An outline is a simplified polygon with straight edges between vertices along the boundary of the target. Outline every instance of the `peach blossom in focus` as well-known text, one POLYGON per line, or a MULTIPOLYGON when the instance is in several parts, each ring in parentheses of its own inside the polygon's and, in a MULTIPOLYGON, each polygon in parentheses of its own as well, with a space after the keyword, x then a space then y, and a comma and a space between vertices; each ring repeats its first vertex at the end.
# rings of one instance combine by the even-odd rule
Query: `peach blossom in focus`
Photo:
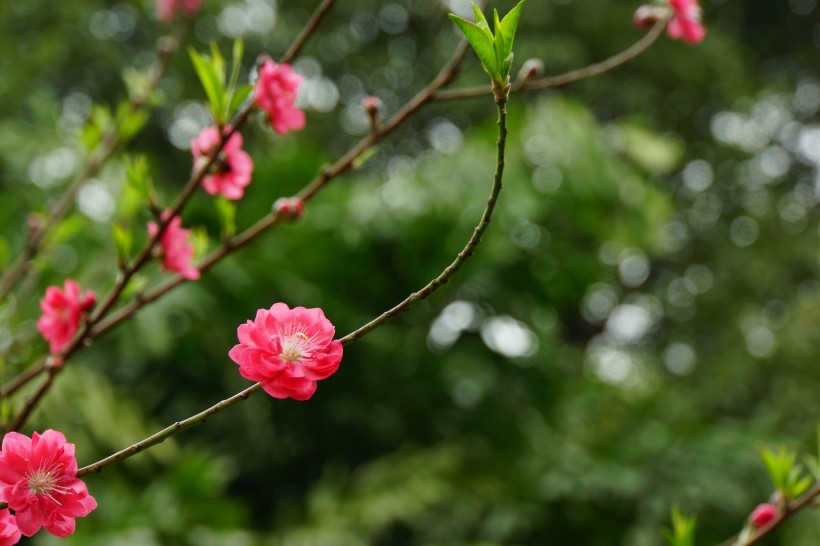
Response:
POLYGON ((268 113, 270 123, 274 131, 282 135, 286 134, 290 130, 302 130, 305 125, 305 114, 295 104, 299 88, 303 80, 302 76, 294 72, 289 64, 284 63, 279 65, 269 59, 264 62, 259 70, 259 75, 255 88, 255 102, 268 113))
POLYGON ((173 20, 177 13, 182 12, 185 16, 192 17, 196 15, 201 8, 202 0, 157 0, 156 7, 158 20, 167 23, 173 20))
MULTIPOLYGON (((220 157, 214 164, 213 171, 203 177, 202 182, 205 191, 212 195, 220 194, 230 200, 237 200, 243 197, 245 188, 250 184, 254 166, 251 157, 242 149, 243 143, 243 137, 238 131, 230 136, 220 152, 220 157)), ((204 128, 191 144, 191 149, 194 159, 195 168, 207 160, 220 143, 219 131, 216 126, 204 128)), ((225 127, 226 132, 230 131, 230 127, 225 127)))
POLYGON ((691 44, 696 44, 701 42, 707 33, 701 22, 701 11, 697 0, 668 0, 670 6, 673 10, 674 14, 667 27, 667 32, 670 38, 675 39, 681 39, 685 42, 691 44))
MULTIPOLYGON (((163 269, 180 274, 184 279, 195 280, 200 277, 200 271, 192 265, 195 248, 189 241, 190 231, 181 227, 181 218, 177 216, 170 221, 159 242, 162 250, 163 269)), ((149 235, 153 237, 159 232, 159 226, 154 222, 149 222, 147 227, 149 235)), ((162 215, 167 219, 167 213, 162 215)))
POLYGON ((321 309, 298 307, 291 309, 284 303, 276 303, 269 310, 261 309, 257 312, 255 319, 239 326, 238 331, 239 343, 230 350, 229 357, 239 365, 240 374, 247 379, 260 382, 267 393, 276 398, 292 398, 296 400, 308 400, 316 390, 318 380, 323 380, 336 372, 342 357, 343 348, 341 343, 333 338, 336 329, 326 318, 321 309))
POLYGON ((74 454, 75 446, 67 442, 63 434, 53 430, 47 430, 41 435, 35 432, 31 438, 15 432, 8 432, 3 439, 0 454, 0 496, 15 513, 16 523, 21 533, 29 538, 43 527, 52 534, 59 537, 66 537, 75 531, 75 518, 86 516, 97 507, 96 500, 88 494, 87 486, 77 476, 77 462, 74 454))
POLYGON ((11 546, 20 541, 21 533, 17 526, 15 516, 10 513, 8 509, 2 509, 0 512, 0 546, 11 546))
POLYGON ((40 302, 40 307, 42 314, 37 323, 37 328, 45 340, 49 342, 49 349, 52 354, 57 354, 67 346, 79 328, 82 314, 92 308, 96 300, 94 292, 89 290, 82 294, 79 285, 71 279, 65 281, 63 289, 55 286, 47 287, 45 296, 40 302))

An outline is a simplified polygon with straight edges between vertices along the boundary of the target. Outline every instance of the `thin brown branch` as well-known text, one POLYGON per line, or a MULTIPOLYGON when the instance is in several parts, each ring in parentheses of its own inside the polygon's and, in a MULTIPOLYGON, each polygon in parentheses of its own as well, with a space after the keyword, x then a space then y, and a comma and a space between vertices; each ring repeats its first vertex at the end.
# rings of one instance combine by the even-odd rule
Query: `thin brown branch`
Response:
POLYGON ((324 0, 314 11, 308 22, 286 52, 281 56, 280 63, 288 63, 297 56, 301 49, 319 25, 326 14, 332 7, 336 0, 324 0))
MULTIPOLYGON (((648 49, 659 38, 666 26, 668 19, 661 19, 639 40, 626 49, 603 61, 559 75, 512 83, 511 92, 533 91, 544 90, 569 84, 604 73, 624 64, 638 56, 648 49)), ((491 86, 476 86, 468 88, 440 91, 433 96, 431 100, 438 101, 455 100, 488 95, 492 93, 491 86)))
POLYGON ((55 376, 61 368, 55 368, 53 367, 48 369, 48 372, 44 380, 35 392, 26 402, 24 406, 16 416, 9 429, 13 431, 19 430, 30 415, 33 410, 49 389, 53 383, 55 376))

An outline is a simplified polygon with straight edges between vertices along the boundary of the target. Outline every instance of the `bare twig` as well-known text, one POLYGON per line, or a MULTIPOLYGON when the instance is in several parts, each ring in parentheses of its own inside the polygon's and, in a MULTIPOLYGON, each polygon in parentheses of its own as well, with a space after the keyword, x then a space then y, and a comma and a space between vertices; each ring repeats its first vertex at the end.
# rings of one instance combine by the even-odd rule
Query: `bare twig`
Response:
MULTIPOLYGON (((513 83, 511 87, 512 92, 544 90, 569 84, 604 73, 622 65, 646 51, 659 37, 667 25, 668 19, 662 18, 639 40, 626 49, 603 61, 559 75, 513 83)), ((438 101, 455 100, 488 95, 492 92, 490 86, 476 86, 468 88, 440 91, 433 96, 431 100, 438 101)))

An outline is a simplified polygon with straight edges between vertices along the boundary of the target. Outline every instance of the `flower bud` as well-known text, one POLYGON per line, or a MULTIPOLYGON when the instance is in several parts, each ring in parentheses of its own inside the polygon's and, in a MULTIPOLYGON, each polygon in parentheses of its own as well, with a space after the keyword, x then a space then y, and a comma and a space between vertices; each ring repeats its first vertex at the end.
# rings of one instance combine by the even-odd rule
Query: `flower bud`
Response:
POLYGON ((779 514, 779 510, 775 505, 767 503, 758 505, 750 516, 749 520, 754 527, 759 528, 769 525, 779 514))
POLYGON ((528 81, 543 74, 544 70, 544 64, 540 59, 534 58, 530 58, 525 61, 518 73, 517 78, 518 81, 523 83, 528 81))
POLYGON ((371 127, 377 127, 380 116, 380 113, 383 107, 383 103, 378 97, 370 95, 363 98, 361 103, 363 108, 370 118, 371 127))
POLYGON ((636 27, 640 29, 646 29, 650 28, 659 22, 664 17, 665 13, 664 9, 658 6, 643 5, 637 9, 633 16, 633 22, 636 27))
POLYGON ((273 206, 273 209, 277 215, 281 215, 286 218, 292 220, 300 218, 304 212, 304 203, 302 199, 294 197, 295 198, 281 198, 276 201, 273 206))

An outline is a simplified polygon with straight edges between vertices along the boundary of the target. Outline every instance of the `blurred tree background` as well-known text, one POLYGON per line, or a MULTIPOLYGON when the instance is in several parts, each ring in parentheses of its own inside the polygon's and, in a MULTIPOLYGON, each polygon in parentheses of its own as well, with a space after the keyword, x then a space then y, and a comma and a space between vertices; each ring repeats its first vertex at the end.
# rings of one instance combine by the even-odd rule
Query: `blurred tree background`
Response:
MULTIPOLYGON (((622 68, 566 88, 511 98, 507 182, 494 223, 475 257, 449 285, 409 313, 348 348, 340 369, 307 404, 257 396, 192 431, 86 481, 101 505, 65 543, 89 545, 472 545, 658 545, 672 504, 699 515, 699 544, 714 544, 732 535, 772 490, 756 449, 761 442, 812 450, 820 413, 820 291, 817 202, 820 195, 820 27, 816 0, 758 1, 704 0, 707 39, 695 48, 663 38, 644 55, 622 68)), ((26 430, 59 429, 75 444, 84 465, 248 386, 227 356, 238 325, 275 302, 323 308, 341 336, 393 305, 437 274, 469 237, 490 186, 495 144, 494 106, 488 97, 431 104, 389 139, 362 169, 335 181, 309 205, 302 221, 283 226, 150 307, 73 360, 26 430)), ((20 251, 28 211, 47 212, 83 161, 82 129, 98 106, 114 107, 126 95, 122 69, 143 70, 151 61, 153 44, 162 32, 149 1, 31 0, 0 3, 0 269, 20 251)), ((301 99, 309 114, 305 132, 278 138, 258 119, 244 134, 256 166, 253 182, 237 210, 240 229, 264 215, 276 198, 292 194, 369 130, 360 98, 374 93, 390 114, 429 80, 447 60, 459 38, 445 14, 468 5, 460 0, 348 0, 338 3, 294 65, 308 79, 301 99)), ((0 360, 5 380, 48 350, 34 327, 44 287, 70 277, 104 295, 117 274, 111 232, 126 176, 118 154, 79 195, 76 209, 15 295, 0 303, 0 360)), ((606 58, 642 36, 630 22, 637 0, 529 0, 517 39, 516 66, 535 56, 551 75, 606 58)), ((148 155, 154 182, 168 204, 192 168, 188 142, 209 121, 202 91, 183 48, 160 85, 161 101, 128 152, 148 155)), ((207 0, 185 43, 203 52, 213 40, 227 53, 235 36, 246 42, 245 76, 259 52, 280 56, 305 22, 316 1, 207 0)), ((820 517, 810 511, 797 516, 765 544, 807 546, 820 542, 820 517)), ((200 191, 184 213, 185 225, 203 227, 216 247, 220 230, 212 199, 200 191)), ((484 82, 477 60, 470 52, 456 86, 484 82)), ((142 241, 147 213, 130 227, 142 241)), ((58 544, 43 532, 31 544, 58 544)), ((500 0, 492 4, 504 13, 515 3, 500 0)), ((149 283, 164 275, 152 265, 149 283)))

